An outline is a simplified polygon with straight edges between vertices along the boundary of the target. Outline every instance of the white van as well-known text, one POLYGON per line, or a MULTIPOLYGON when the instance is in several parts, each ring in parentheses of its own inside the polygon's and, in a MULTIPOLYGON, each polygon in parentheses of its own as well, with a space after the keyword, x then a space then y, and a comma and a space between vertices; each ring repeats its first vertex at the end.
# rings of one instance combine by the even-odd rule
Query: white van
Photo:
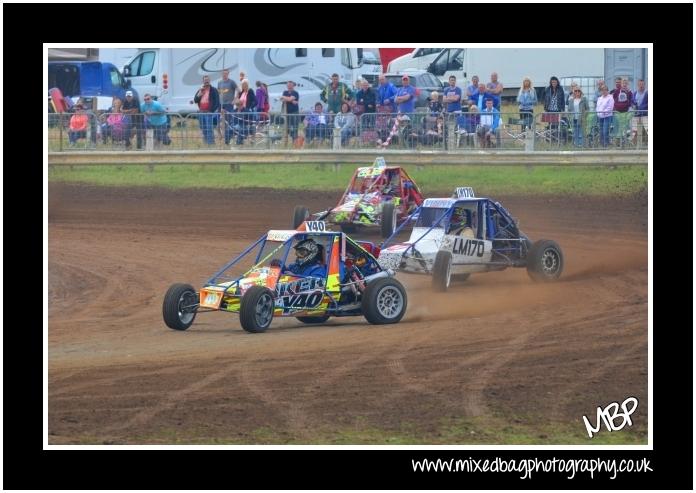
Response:
POLYGON ((147 93, 156 96, 168 112, 184 114, 197 111, 197 106, 191 103, 196 92, 200 88, 203 75, 210 75, 211 84, 215 87, 223 69, 230 69, 230 78, 238 84, 240 71, 244 71, 252 89, 256 89, 255 83, 258 79, 268 85, 271 111, 282 112, 282 104, 278 99, 286 89, 288 80, 293 80, 296 84, 295 90, 300 94, 300 112, 312 109, 325 85, 329 82, 333 73, 339 73, 340 80, 352 86, 355 80, 361 76, 361 51, 357 48, 157 48, 139 50, 124 68, 124 74, 141 95, 147 93))
POLYGON ((430 65, 437 57, 444 48, 416 48, 410 53, 396 58, 390 62, 387 68, 387 72, 393 73, 411 69, 427 70, 430 65))

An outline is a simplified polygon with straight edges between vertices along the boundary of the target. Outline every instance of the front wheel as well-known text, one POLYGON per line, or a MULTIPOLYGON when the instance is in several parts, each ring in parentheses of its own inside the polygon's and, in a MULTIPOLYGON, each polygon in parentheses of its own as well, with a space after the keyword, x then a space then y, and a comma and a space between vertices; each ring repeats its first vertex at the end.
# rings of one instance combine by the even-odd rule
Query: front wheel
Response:
POLYGON ((192 324, 195 318, 199 304, 198 296, 192 285, 178 283, 172 285, 167 291, 164 297, 162 310, 164 322, 169 328, 182 331, 188 329, 192 324))
POLYGON ((527 257, 527 271, 530 278, 536 282, 548 282, 557 280, 562 273, 564 262, 562 251, 557 243, 551 240, 539 240, 532 245, 527 257))
POLYGON ((393 234, 396 229, 397 219, 397 210, 393 202, 385 202, 382 209, 381 229, 381 233, 383 238, 389 238, 393 234))
POLYGON ((304 206, 299 205, 295 206, 294 210, 293 225, 293 229, 297 229, 301 224, 309 218, 310 214, 308 208, 304 206))
POLYGON ((251 286, 244 294, 240 303, 240 322, 244 330, 248 332, 255 333, 264 332, 270 325, 272 321, 274 313, 274 299, 273 294, 268 288, 261 286, 251 286))
POLYGON ((407 307, 407 298, 405 289, 400 282, 392 278, 381 278, 373 281, 368 284, 364 292, 362 305, 363 313, 367 321, 372 324, 387 324, 396 323, 400 321, 404 315, 407 307))
POLYGON ((452 274, 451 276, 452 254, 448 251, 441 250, 437 252, 433 267, 432 280, 432 286, 435 291, 443 292, 447 291, 450 285, 452 274))

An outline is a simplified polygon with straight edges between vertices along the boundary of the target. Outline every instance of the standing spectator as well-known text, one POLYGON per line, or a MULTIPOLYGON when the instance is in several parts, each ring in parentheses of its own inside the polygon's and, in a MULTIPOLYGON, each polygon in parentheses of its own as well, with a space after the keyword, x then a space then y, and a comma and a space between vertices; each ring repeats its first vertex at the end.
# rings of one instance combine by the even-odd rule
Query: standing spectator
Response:
POLYGON ((287 89, 282 94, 280 98, 284 106, 284 113, 287 120, 288 133, 293 140, 297 138, 297 128, 299 123, 297 118, 299 113, 299 95, 295 89, 295 85, 294 81, 290 80, 287 83, 287 89))
POLYGON ((628 86, 628 79, 618 77, 615 82, 616 86, 610 93, 613 97, 614 101, 614 111, 621 112, 627 112, 630 108, 633 96, 631 91, 628 86))
POLYGON ((361 90, 356 95, 356 109, 362 110, 355 113, 361 119, 361 128, 369 130, 373 130, 375 125, 375 116, 377 109, 377 94, 370 86, 367 80, 361 79, 361 90), (364 117, 360 117, 361 113, 365 115, 364 117))
POLYGON ((610 95, 606 85, 602 85, 600 88, 601 95, 597 101, 596 109, 600 130, 600 142, 603 147, 607 147, 609 143, 609 131, 613 120, 614 98, 610 95))
POLYGON ((130 149, 130 139, 134 130, 136 134, 136 141, 137 149, 142 149, 144 133, 144 123, 143 116, 140 112, 140 103, 138 98, 134 96, 133 91, 129 90, 125 94, 125 100, 122 106, 122 112, 128 116, 129 120, 126 130, 125 141, 126 139, 126 149, 130 149))
POLYGON ((549 86, 546 89, 544 99, 544 112, 565 112, 565 98, 563 89, 560 85, 558 79, 555 75, 550 78, 549 86))
MULTIPOLYGON (((498 79, 498 74, 495 72, 491 73, 491 78, 490 82, 486 86, 488 92, 494 95, 498 98, 500 98, 502 94, 504 88, 502 83, 498 79)), ((499 109, 497 105, 495 107, 499 109)))
POLYGON ((397 89, 395 100, 398 106, 398 112, 404 114, 412 113, 415 108, 415 104, 417 95, 414 87, 410 85, 410 79, 408 75, 402 75, 402 86, 397 89))
POLYGON ((353 98, 353 93, 350 87, 343 82, 339 82, 339 75, 335 72, 331 77, 331 82, 325 86, 321 94, 320 99, 327 104, 327 112, 336 114, 340 112, 342 103, 350 103, 353 98))
POLYGON ((257 89, 255 94, 256 98, 256 107, 258 112, 260 113, 259 118, 260 121, 267 121, 269 118, 270 104, 268 96, 268 89, 266 84, 260 81, 256 81, 255 85, 257 89))
POLYGON ((204 143, 210 146, 215 145, 214 129, 216 120, 214 113, 218 112, 220 107, 220 100, 218 91, 210 83, 210 76, 204 75, 202 79, 202 86, 195 94, 193 102, 198 105, 200 114, 198 115, 199 123, 202 133, 204 143))
POLYGON ((485 109, 485 103, 486 99, 492 99, 494 108, 497 108, 498 98, 494 95, 486 91, 486 87, 484 83, 479 83, 478 91, 473 95, 473 98, 470 98, 469 102, 477 106, 480 112, 485 109))
POLYGON ((229 69, 223 69, 222 74, 222 79, 218 81, 217 88, 220 99, 221 108, 220 110, 221 116, 225 124, 225 144, 229 145, 229 137, 233 123, 232 113, 235 113, 234 101, 238 94, 238 87, 234 80, 229 78, 229 69))
POLYGON ((601 95, 601 87, 606 84, 605 83, 604 79, 600 79, 597 81, 595 93, 593 97, 592 101, 595 107, 596 107, 596 103, 597 101, 601 95))
POLYGON ((78 139, 82 138, 86 138, 87 127, 89 122, 89 116, 84 112, 84 108, 82 104, 79 103, 74 106, 75 112, 71 117, 69 123, 69 133, 68 131, 69 146, 74 147, 78 139))
POLYGON ((446 112, 449 113, 456 114, 461 113, 462 105, 462 90, 456 84, 456 77, 453 75, 448 78, 449 86, 443 90, 443 101, 446 105, 446 112))
POLYGON ((566 107, 570 106, 569 105, 570 100, 574 97, 574 93, 575 89, 579 87, 577 83, 573 80, 571 83, 569 92, 566 98, 566 107))
POLYGON ((551 76, 549 85, 546 89, 544 97, 544 110, 546 114, 542 116, 543 120, 548 123, 551 131, 551 135, 560 140, 560 113, 565 112, 566 102, 564 92, 556 76, 551 76))
POLYGON ((168 130, 167 126, 168 122, 165 109, 158 101, 154 101, 151 95, 147 93, 143 97, 143 103, 141 104, 140 111, 144 116, 145 129, 154 129, 154 136, 155 142, 160 142, 168 146, 171 143, 167 134, 168 130))
POLYGON ((349 103, 343 102, 340 108, 340 113, 334 118, 334 130, 340 132, 341 141, 341 145, 344 146, 348 144, 349 140, 354 133, 354 129, 356 128, 356 116, 351 112, 349 103))
POLYGON ((304 120, 305 126, 305 139, 308 144, 314 139, 322 140, 326 137, 327 131, 327 116, 323 110, 323 106, 319 101, 315 105, 314 110, 306 115, 304 120))
POLYGON ((477 135, 479 136, 480 146, 483 148, 492 146, 491 137, 495 134, 496 140, 496 146, 500 148, 500 134, 499 130, 500 122, 500 113, 498 109, 494 108, 492 98, 486 98, 486 107, 480 114, 479 119, 480 123, 477 129, 477 135))
POLYGON ((377 96, 374 90, 370 86, 367 80, 362 79, 361 84, 361 89, 358 93, 356 97, 356 104, 362 107, 364 113, 372 114, 376 113, 377 96))
POLYGON ((243 70, 239 72, 239 77, 238 79, 239 81, 237 85, 237 89, 235 95, 235 99, 239 98, 239 94, 241 91, 241 85, 243 81, 246 77, 245 70, 244 72, 243 70))
POLYGON ((569 100, 568 107, 568 111, 572 119, 572 124, 574 145, 577 147, 583 147, 583 137, 585 133, 587 112, 589 111, 589 106, 587 100, 579 86, 576 86, 569 100))
POLYGON ((521 122, 521 128, 523 132, 532 127, 533 117, 533 111, 537 101, 536 91, 529 77, 524 77, 522 84, 517 97, 517 101, 519 105, 520 118, 521 122))
POLYGON ((472 84, 467 86, 466 97, 469 101, 473 97, 478 94, 479 81, 479 77, 476 75, 474 75, 471 80, 472 84))
POLYGON ((238 85, 231 79, 229 79, 229 70, 225 68, 222 72, 222 79, 217 82, 217 89, 220 99, 221 107, 224 112, 234 112, 234 107, 233 103, 238 94, 238 85))
POLYGON ((397 109, 396 108, 395 99, 397 90, 391 82, 388 82, 384 74, 380 74, 378 78, 379 83, 377 104, 380 106, 380 111, 386 111, 390 113, 396 113, 397 109))
POLYGON ((635 115, 632 120, 631 130, 632 132, 632 141, 635 146, 636 143, 637 135, 639 128, 644 129, 647 135, 648 127, 648 92, 645 88, 645 83, 643 79, 637 79, 638 89, 633 95, 632 105, 635 110, 635 115))
POLYGON ((256 109, 256 100, 254 91, 250 90, 248 79, 243 79, 241 83, 241 87, 238 98, 234 100, 237 108, 237 116, 235 128, 237 136, 236 141, 237 145, 241 145, 250 132, 250 128, 253 124, 254 116, 256 109))

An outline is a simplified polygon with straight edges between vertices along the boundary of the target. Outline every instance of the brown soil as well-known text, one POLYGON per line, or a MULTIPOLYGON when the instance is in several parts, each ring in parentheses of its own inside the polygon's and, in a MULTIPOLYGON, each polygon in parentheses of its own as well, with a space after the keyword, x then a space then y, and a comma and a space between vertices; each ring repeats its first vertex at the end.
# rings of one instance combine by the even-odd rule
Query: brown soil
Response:
POLYGON ((161 315, 162 296, 172 282, 187 282, 198 287, 215 270, 271 227, 289 228, 294 204, 304 204, 315 212, 335 203, 337 193, 309 194, 269 190, 222 191, 106 188, 49 184, 49 329, 48 333, 49 375, 48 395, 49 443, 207 443, 310 442, 342 431, 380 430, 385 434, 407 431, 420 443, 428 443, 450 419, 496 417, 516 422, 569 426, 584 434, 582 415, 594 415, 596 408, 634 395, 641 402, 633 418, 634 426, 647 430, 648 271, 647 202, 643 196, 628 198, 553 198, 499 197, 532 239, 554 238, 564 250, 566 266, 561 281, 550 285, 532 284, 523 268, 475 276, 444 294, 432 294, 427 277, 399 275, 408 290, 409 308, 401 324, 373 327, 361 317, 334 319, 323 326, 306 326, 293 319, 276 319, 265 334, 248 334, 241 329, 237 315, 220 313, 200 314, 188 332, 167 330, 161 315))

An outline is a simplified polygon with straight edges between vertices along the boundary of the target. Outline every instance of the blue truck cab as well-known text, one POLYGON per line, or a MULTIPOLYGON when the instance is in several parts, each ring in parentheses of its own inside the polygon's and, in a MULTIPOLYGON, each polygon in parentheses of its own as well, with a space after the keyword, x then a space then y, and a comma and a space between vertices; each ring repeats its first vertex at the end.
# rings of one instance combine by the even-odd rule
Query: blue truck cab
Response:
POLYGON ((113 96, 125 100, 125 91, 132 90, 135 97, 139 96, 136 90, 132 88, 130 80, 126 80, 117 68, 112 63, 89 61, 57 61, 48 63, 48 88, 59 88, 64 96, 72 98, 83 97, 97 97, 99 111, 109 109, 113 96))

